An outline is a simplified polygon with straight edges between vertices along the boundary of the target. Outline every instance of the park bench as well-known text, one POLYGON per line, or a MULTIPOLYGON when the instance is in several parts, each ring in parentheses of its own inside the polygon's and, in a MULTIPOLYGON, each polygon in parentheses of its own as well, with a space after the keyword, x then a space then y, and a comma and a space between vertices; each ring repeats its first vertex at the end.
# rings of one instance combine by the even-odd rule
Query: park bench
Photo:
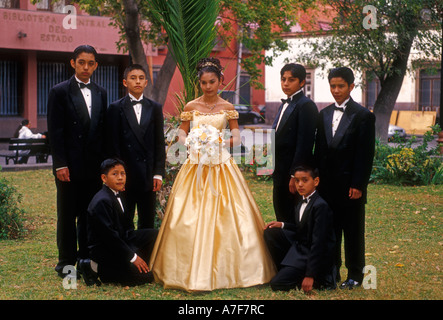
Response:
POLYGON ((48 159, 50 153, 50 149, 47 138, 35 139, 27 139, 11 138, 9 141, 9 146, 7 151, 0 153, 0 157, 4 157, 7 165, 9 164, 9 160, 13 160, 14 164, 17 164, 19 160, 23 155, 20 154, 20 151, 28 150, 30 152, 26 156, 30 157, 35 155, 37 163, 46 163, 48 159))

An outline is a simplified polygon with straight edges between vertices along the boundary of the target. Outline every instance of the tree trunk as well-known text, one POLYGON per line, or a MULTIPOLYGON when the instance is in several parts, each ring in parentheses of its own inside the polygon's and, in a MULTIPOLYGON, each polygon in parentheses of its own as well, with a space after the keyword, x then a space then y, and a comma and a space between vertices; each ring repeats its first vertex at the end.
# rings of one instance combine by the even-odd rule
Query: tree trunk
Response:
POLYGON ((394 71, 388 76, 384 80, 380 79, 381 85, 381 90, 377 97, 374 107, 374 114, 376 117, 376 137, 383 143, 387 143, 388 130, 391 114, 394 108, 406 73, 408 60, 414 38, 415 38, 416 32, 410 32, 409 37, 399 36, 401 41, 395 55, 392 67, 394 71))
MULTIPOLYGON (((123 4, 125 11, 125 20, 124 27, 127 39, 128 48, 133 64, 139 64, 144 67, 147 72, 149 69, 146 56, 140 34, 140 20, 137 3, 135 0, 124 0, 123 4)), ((176 64, 169 51, 168 52, 163 64, 158 74, 156 83, 154 85, 148 75, 148 84, 144 91, 145 96, 163 105, 167 97, 169 86, 175 70, 176 64)))
MULTIPOLYGON (((123 4, 125 12, 125 18, 124 27, 127 38, 127 42, 130 56, 133 64, 139 64, 144 67, 147 72, 148 70, 148 65, 144 49, 140 35, 140 20, 137 3, 135 0, 123 0, 123 4)), ((150 81, 150 77, 146 77, 148 78, 148 86, 152 86, 152 82, 150 81)))
POLYGON ((157 76, 156 83, 148 88, 148 96, 153 100, 163 105, 166 100, 171 80, 174 74, 176 67, 176 63, 169 49, 162 66, 157 76))

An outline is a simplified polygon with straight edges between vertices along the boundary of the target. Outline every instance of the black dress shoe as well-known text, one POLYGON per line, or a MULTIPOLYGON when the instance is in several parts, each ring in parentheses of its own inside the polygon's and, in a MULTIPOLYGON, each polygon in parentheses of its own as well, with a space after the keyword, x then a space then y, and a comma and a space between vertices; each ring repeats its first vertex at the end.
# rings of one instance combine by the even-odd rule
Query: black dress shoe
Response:
POLYGON ((81 259, 79 263, 81 272, 87 286, 91 286, 95 284, 100 287, 101 283, 98 279, 98 274, 92 270, 90 263, 90 259, 81 259))
POLYGON ((356 281, 352 279, 348 279, 342 283, 339 288, 342 289, 348 289, 350 290, 356 287, 362 286, 361 285, 361 283, 356 281))
POLYGON ((64 273, 63 269, 65 268, 57 266, 55 269, 57 273, 58 276, 63 279, 68 276, 73 278, 80 279, 81 277, 81 273, 72 266, 72 268, 67 269, 66 269, 64 273), (71 271, 73 270, 71 269, 74 268, 75 272, 71 271))

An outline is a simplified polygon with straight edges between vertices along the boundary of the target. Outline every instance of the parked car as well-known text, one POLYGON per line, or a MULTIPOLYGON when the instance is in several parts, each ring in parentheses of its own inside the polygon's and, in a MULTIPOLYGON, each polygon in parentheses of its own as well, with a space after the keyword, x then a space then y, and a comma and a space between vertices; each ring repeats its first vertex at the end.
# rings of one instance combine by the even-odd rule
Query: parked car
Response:
POLYGON ((262 121, 263 120, 261 116, 258 112, 253 111, 251 107, 246 105, 234 105, 235 109, 239 114, 238 124, 242 124, 251 123, 256 124, 262 121))
POLYGON ((398 126, 390 124, 388 130, 388 141, 392 141, 396 136, 401 139, 404 140, 406 139, 406 130, 398 126))
POLYGON ((259 112, 262 119, 262 122, 265 122, 266 108, 266 106, 263 106, 261 107, 259 112))

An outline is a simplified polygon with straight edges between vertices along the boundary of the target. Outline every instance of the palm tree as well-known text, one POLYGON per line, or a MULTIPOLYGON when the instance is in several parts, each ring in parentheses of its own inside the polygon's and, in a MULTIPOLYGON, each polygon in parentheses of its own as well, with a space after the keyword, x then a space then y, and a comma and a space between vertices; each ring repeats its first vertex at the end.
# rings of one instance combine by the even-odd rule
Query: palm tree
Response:
POLYGON ((183 79, 184 87, 183 95, 180 104, 184 104, 196 98, 198 94, 197 75, 196 67, 198 62, 201 58, 208 57, 214 45, 217 32, 216 26, 216 22, 219 12, 219 0, 150 0, 151 9, 155 18, 163 27, 168 37, 168 47, 172 54, 183 79))

